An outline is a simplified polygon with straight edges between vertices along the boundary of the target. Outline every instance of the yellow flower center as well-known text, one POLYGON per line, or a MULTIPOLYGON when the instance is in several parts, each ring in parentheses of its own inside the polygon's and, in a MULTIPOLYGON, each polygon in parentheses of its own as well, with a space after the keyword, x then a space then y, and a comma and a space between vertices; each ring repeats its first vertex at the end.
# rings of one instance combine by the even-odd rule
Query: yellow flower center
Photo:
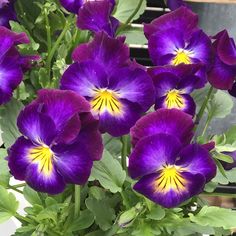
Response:
POLYGON ((185 106, 184 99, 181 95, 181 91, 174 89, 166 93, 166 97, 165 102, 167 108, 170 109, 175 108, 180 109, 184 107, 185 106))
POLYGON ((191 59, 190 57, 192 53, 193 52, 182 49, 180 49, 176 51, 176 55, 174 59, 172 60, 172 64, 174 65, 178 65, 183 63, 184 64, 191 64, 191 59))
POLYGON ((122 112, 122 105, 120 101, 118 99, 118 93, 111 90, 105 89, 98 89, 94 90, 95 94, 94 98, 90 101, 92 108, 92 110, 96 113, 102 113, 106 111, 110 113, 112 115, 120 115, 122 112))
POLYGON ((183 170, 183 169, 174 165, 166 165, 168 166, 164 166, 162 170, 160 172, 160 176, 155 180, 154 185, 155 191, 166 192, 172 190, 176 191, 177 192, 182 192, 186 190, 186 188, 187 180, 182 177, 181 173, 183 170))
POLYGON ((30 149, 29 154, 29 159, 30 159, 32 163, 37 163, 39 172, 41 172, 47 176, 51 174, 53 169, 52 158, 53 160, 53 153, 49 147, 45 145, 41 145, 43 146, 40 146, 30 149))

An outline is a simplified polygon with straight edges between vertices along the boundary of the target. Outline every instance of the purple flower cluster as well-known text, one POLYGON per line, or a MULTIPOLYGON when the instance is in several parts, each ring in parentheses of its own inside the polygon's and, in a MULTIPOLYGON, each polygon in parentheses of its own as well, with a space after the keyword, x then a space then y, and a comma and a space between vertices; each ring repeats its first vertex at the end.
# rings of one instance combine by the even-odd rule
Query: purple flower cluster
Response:
MULTIPOLYGON (((20 114, 18 118, 18 127, 22 135, 10 149, 8 159, 11 172, 15 178, 26 181, 31 187, 39 191, 55 194, 62 192, 67 184, 85 184, 90 174, 93 162, 101 158, 103 149, 101 133, 107 133, 115 137, 125 135, 130 133, 133 147, 129 160, 128 170, 131 177, 137 181, 133 189, 157 203, 168 208, 177 206, 186 200, 203 191, 204 187, 216 174, 216 166, 210 154, 210 145, 202 145, 191 142, 194 135, 194 119, 196 106, 191 94, 194 90, 204 87, 208 81, 216 88, 234 90, 233 85, 236 73, 236 46, 225 30, 210 39, 198 26, 198 17, 189 8, 181 6, 181 1, 171 7, 176 10, 165 15, 144 26, 144 32, 148 42, 150 56, 155 66, 148 70, 130 59, 129 49, 125 43, 125 37, 115 37, 115 32, 119 24, 117 20, 110 15, 115 5, 115 0, 97 0, 93 1, 79 0, 61 0, 61 4, 69 11, 78 15, 78 26, 82 29, 88 29, 95 33, 91 42, 81 44, 75 49, 72 55, 73 62, 66 70, 62 76, 60 83, 60 90, 41 90, 38 94, 38 98, 28 105, 20 114), (154 104, 157 111, 144 115, 154 104)), ((22 60, 14 45, 27 42, 25 35, 14 34, 3 27, 4 32, 2 41, 9 35, 10 40, 5 40, 0 49, 3 58, 0 63, 1 73, 5 72, 10 79, 0 85, 1 95, 6 94, 8 100, 14 88, 18 85, 23 76, 18 71, 22 60), (15 60, 11 63, 3 63, 8 54, 12 56, 6 61, 15 60), (15 67, 12 71, 6 66, 15 67), (12 81, 12 85, 6 85, 12 81)))
POLYGON ((70 12, 77 14, 77 24, 78 28, 85 30, 89 30, 93 32, 98 32, 103 31, 107 32, 110 36, 114 36, 117 29, 119 25, 119 21, 111 15, 112 12, 115 6, 115 0, 60 0, 61 3, 64 8, 70 12))

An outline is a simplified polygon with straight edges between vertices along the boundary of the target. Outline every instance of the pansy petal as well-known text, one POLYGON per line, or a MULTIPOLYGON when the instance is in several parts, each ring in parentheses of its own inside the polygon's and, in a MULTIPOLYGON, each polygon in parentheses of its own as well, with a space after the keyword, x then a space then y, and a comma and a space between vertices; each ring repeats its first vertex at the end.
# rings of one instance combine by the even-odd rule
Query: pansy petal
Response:
POLYGON ((118 26, 118 24, 114 24, 114 20, 112 23, 110 17, 112 10, 113 7, 109 0, 104 0, 102 1, 89 1, 84 4, 83 5, 79 10, 78 14, 77 25, 80 29, 86 30, 90 30, 94 32, 106 31, 105 32, 109 35, 113 37, 115 33, 118 26))
POLYGON ((228 91, 231 96, 236 97, 236 83, 235 81, 231 89, 229 90, 228 91))
POLYGON ((156 93, 156 97, 158 98, 163 96, 169 91, 178 87, 178 84, 180 80, 180 78, 174 74, 173 73, 163 72, 153 77, 153 81, 156 93))
POLYGON ((182 183, 180 183, 181 188, 178 188, 176 183, 172 188, 168 185, 169 189, 163 189, 158 183, 161 177, 160 173, 158 174, 152 174, 145 176, 138 181, 134 186, 134 190, 142 194, 154 202, 162 206, 167 208, 171 208, 176 207, 193 196, 198 194, 203 191, 203 188, 205 183, 205 179, 203 175, 199 174, 194 174, 187 172, 181 172, 181 179, 182 183))
POLYGON ((9 150, 9 154, 7 159, 11 174, 17 179, 20 180, 24 180, 26 175, 26 170, 29 164, 31 163, 29 159, 28 158, 28 154, 31 148, 35 147, 33 143, 29 140, 21 136, 21 137, 17 139, 15 143, 11 146, 9 150))
POLYGON ((74 91, 82 96, 89 97, 93 97, 94 91, 94 89, 99 88, 107 87, 108 86, 107 75, 103 69, 100 65, 91 61, 86 61, 88 62, 76 63, 72 64, 65 72, 62 77, 61 81, 61 85, 60 88, 62 89, 66 89, 74 91))
POLYGON ((167 5, 172 11, 177 9, 182 6, 187 6, 187 4, 182 1, 184 0, 167 0, 167 5))
POLYGON ((61 5, 68 11, 74 13, 74 14, 78 14, 79 9, 83 4, 86 1, 84 0, 60 0, 61 5))
POLYGON ((236 71, 236 66, 231 66, 224 63, 220 60, 218 56, 216 56, 215 61, 211 70, 208 75, 208 79, 212 86, 213 86, 218 89, 227 90, 231 89, 233 85, 234 79, 235 81, 236 71))
POLYGON ((172 109, 174 108, 180 110, 193 116, 195 115, 196 107, 196 105, 192 97, 188 94, 177 94, 179 95, 174 95, 173 98, 168 98, 168 96, 164 96, 160 98, 157 99, 155 105, 155 109, 163 108, 172 109))
POLYGON ((80 44, 74 51, 72 55, 73 60, 79 62, 87 61, 90 60, 94 62, 101 63, 106 70, 108 74, 112 71, 118 67, 122 67, 122 66, 126 65, 129 60, 129 50, 128 46, 124 43, 125 39, 125 37, 120 37, 114 38, 110 37, 104 32, 100 32, 95 34, 94 38, 91 42, 83 44, 80 44))
POLYGON ((52 195, 57 194, 58 194, 64 191, 65 187, 65 182, 63 178, 57 171, 53 165, 50 174, 46 175, 41 171, 37 163, 31 163, 27 168, 27 170, 25 180, 28 185, 35 190, 39 192, 44 192, 52 195))
POLYGON ((128 100, 124 99, 120 99, 121 107, 121 112, 120 112, 116 114, 112 114, 108 111, 101 112, 98 116, 99 116, 100 126, 100 131, 104 133, 105 132, 106 132, 115 137, 118 137, 129 133, 131 128, 140 117, 141 117, 142 109, 139 105, 128 101, 128 100))
POLYGON ((156 134, 161 133, 169 134, 174 136, 179 139, 182 144, 185 145, 189 143, 193 136, 193 131, 194 124, 191 116, 179 110, 175 109, 159 109, 155 112, 153 112, 141 118, 135 125, 131 130, 132 145, 136 145, 138 141, 145 137, 156 134))
POLYGON ((87 100, 78 94, 72 91, 53 89, 43 89, 38 92, 38 97, 36 101, 36 103, 40 104, 42 107, 42 112, 50 117, 54 122, 56 126, 57 131, 62 131, 73 116, 77 113, 90 112, 90 104, 86 101, 87 100))
POLYGON ((99 121, 95 119, 91 113, 84 113, 80 115, 80 116, 82 127, 82 128, 77 141, 87 149, 92 160, 99 160, 102 158, 103 148, 103 142, 101 134, 98 129, 99 125, 99 121), (93 140, 92 142, 90 141, 93 140))
POLYGON ((54 123, 51 118, 46 115, 41 113, 40 110, 41 109, 40 105, 36 104, 31 104, 24 108, 20 113, 17 120, 17 125, 19 129, 20 132, 25 136, 32 140, 33 142, 38 143, 44 143, 48 145, 52 142, 56 134, 56 128, 54 123))
POLYGON ((119 95, 119 98, 126 99, 132 102, 139 104, 139 106, 143 108, 143 112, 150 108, 151 104, 152 106, 154 102, 154 89, 152 81, 147 72, 143 70, 138 68, 133 70, 129 68, 126 68, 115 71, 114 73, 109 79, 109 84, 108 88, 115 91, 118 91, 119 95))
POLYGON ((205 176, 207 182, 211 180, 216 174, 216 165, 208 151, 203 147, 200 145, 196 144, 192 144, 187 146, 182 150, 180 154, 179 153, 180 158, 176 163, 176 165, 186 168, 186 171, 188 171, 194 174, 201 174, 205 176))
POLYGON ((217 38, 218 39, 217 46, 217 53, 219 57, 225 64, 232 65, 236 65, 236 48, 235 43, 233 39, 229 37, 228 32, 225 30, 221 32, 217 38))
POLYGON ((164 31, 158 32, 152 35, 149 39, 148 43, 149 49, 149 53, 152 60, 155 65, 163 65, 160 63, 164 61, 161 61, 161 58, 166 55, 173 55, 173 60, 175 56, 174 53, 180 48, 184 48, 185 44, 182 33, 173 28, 164 31))
POLYGON ((192 58, 196 58, 205 65, 208 69, 212 62, 212 54, 211 41, 209 37, 201 30, 197 30, 199 31, 194 32, 190 40, 189 45, 185 49, 191 51, 191 56, 192 58))
POLYGON ((187 37, 192 34, 192 32, 196 30, 197 28, 198 20, 198 16, 186 7, 181 7, 176 10, 162 16, 156 19, 149 24, 145 24, 144 27, 144 32, 146 37, 148 38, 153 34, 158 31, 168 30, 166 29, 174 28, 179 31, 179 30, 184 32, 185 36, 186 37, 187 37))
POLYGON ((18 65, 19 58, 18 54, 14 55, 16 56, 8 55, 10 53, 7 53, 2 61, 1 60, 0 67, 0 104, 2 104, 8 102, 12 96, 13 92, 17 87, 19 85, 23 78, 23 74, 20 65, 18 65))
MULTIPOLYGON (((57 169, 63 177, 66 182, 68 183, 75 184, 79 184, 81 185, 86 183, 90 175, 91 170, 93 162, 92 158, 89 154, 89 150, 85 147, 84 147, 83 143, 77 142, 73 143, 75 144, 69 145, 61 145, 55 146, 53 149, 54 154, 55 152, 56 158, 55 164, 57 168, 57 169)), ((86 140, 87 142, 91 142, 91 140, 86 140)))
POLYGON ((155 172, 167 163, 171 165, 175 163, 175 159, 180 150, 181 145, 178 139, 171 135, 160 133, 162 134, 157 134, 144 138, 137 143, 130 156, 129 161, 129 166, 128 168, 129 174, 132 178, 136 178, 144 176, 155 172))
POLYGON ((80 118, 78 114, 75 114, 65 125, 63 129, 58 133, 56 139, 53 141, 56 143, 60 143, 69 144, 73 142, 77 137, 80 131, 81 127, 81 123, 80 118))

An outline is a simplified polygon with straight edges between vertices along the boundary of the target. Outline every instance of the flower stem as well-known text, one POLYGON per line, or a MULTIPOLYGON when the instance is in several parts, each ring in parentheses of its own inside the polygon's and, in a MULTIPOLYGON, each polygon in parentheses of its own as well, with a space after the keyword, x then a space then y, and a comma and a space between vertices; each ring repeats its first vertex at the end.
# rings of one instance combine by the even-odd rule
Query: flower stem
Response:
POLYGON ((22 194, 23 194, 23 191, 19 190, 18 187, 9 185, 8 187, 7 185, 7 189, 10 189, 22 194))
POLYGON ((14 217, 22 223, 26 223, 24 222, 28 223, 33 224, 35 223, 30 219, 26 217, 19 215, 21 214, 16 213, 14 217))
POLYGON ((47 10, 45 9, 44 8, 44 12, 46 25, 47 41, 48 53, 49 56, 49 52, 50 54, 52 44, 51 39, 51 31, 49 22, 47 10))
POLYGON ((64 37, 71 24, 71 21, 73 17, 72 13, 67 19, 65 26, 63 30, 56 41, 49 54, 48 53, 48 57, 46 63, 49 75, 49 79, 51 76, 51 63, 55 53, 64 37))
POLYGON ((196 131, 198 124, 199 126, 200 120, 201 120, 203 115, 204 115, 204 112, 207 106, 208 102, 211 97, 213 91, 213 87, 211 86, 208 92, 207 96, 204 101, 201 107, 199 112, 198 113, 196 117, 194 130, 196 131))
POLYGON ((122 166, 125 171, 127 171, 127 164, 128 148, 128 136, 123 136, 121 137, 122 147, 121 160, 122 166))
POLYGON ((126 28, 128 24, 129 25, 132 21, 133 19, 136 15, 140 9, 144 0, 139 0, 139 2, 137 6, 133 12, 129 17, 124 24, 120 26, 116 33, 116 35, 119 35, 120 32, 122 32, 122 30, 126 28))
POLYGON ((133 18, 135 17, 142 5, 143 1, 144 0, 139 0, 139 2, 136 8, 126 21, 125 24, 126 25, 127 25, 132 22, 133 18))
POLYGON ((80 191, 81 193, 80 189, 81 190, 79 185, 75 185, 74 194, 74 199, 75 203, 74 210, 74 218, 75 218, 79 217, 80 213, 80 191))

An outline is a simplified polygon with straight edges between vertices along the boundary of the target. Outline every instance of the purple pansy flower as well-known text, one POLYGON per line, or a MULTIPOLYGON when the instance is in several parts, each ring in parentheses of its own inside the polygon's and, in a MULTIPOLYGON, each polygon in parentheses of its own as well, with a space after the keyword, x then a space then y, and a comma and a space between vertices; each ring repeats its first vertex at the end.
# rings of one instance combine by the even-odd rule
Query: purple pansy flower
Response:
POLYGON ((147 111, 154 102, 154 89, 152 81, 146 71, 136 66, 130 67, 129 62, 127 46, 124 45, 120 38, 115 39, 111 38, 106 33, 99 33, 91 43, 80 46, 76 50, 77 53, 74 56, 78 61, 68 67, 61 79, 61 89, 72 90, 85 97, 90 103, 92 107, 92 114, 100 119, 100 130, 103 132, 107 132, 113 136, 120 136, 129 133, 130 129, 140 117, 142 113, 147 111), (83 52, 80 54, 77 52, 83 52), (87 54, 84 53, 86 50, 87 54))
POLYGON ((1 43, 0 50, 0 71, 1 75, 0 80, 0 104, 8 102, 12 96, 13 91, 19 85, 23 78, 23 70, 28 62, 30 58, 20 55, 16 48, 16 45, 25 43, 29 43, 29 39, 25 33, 15 33, 0 25, 0 39, 1 43))
POLYGON ((182 65, 174 66, 154 67, 149 70, 149 73, 153 79, 153 81, 156 93, 155 109, 162 108, 166 108, 170 109, 174 108, 179 109, 183 111, 192 115, 192 117, 195 113, 196 106, 194 101, 190 94, 198 86, 199 78, 195 75, 201 67, 198 65, 188 65, 180 64, 182 65))
POLYGON ((184 0, 166 0, 166 3, 168 7, 172 10, 176 10, 178 8, 182 6, 187 6, 187 4, 182 1, 184 0))
POLYGON ((132 144, 134 146, 142 139, 155 134, 163 133, 175 136, 183 146, 189 144, 194 134, 193 132, 194 124, 191 116, 179 110, 175 109, 165 109, 163 108, 148 114, 139 119, 136 123, 132 128, 130 134, 131 134, 132 144))
POLYGON ((5 27, 10 28, 9 21, 11 20, 15 21, 17 20, 15 11, 14 6, 14 4, 15 0, 10 1, 6 0, 2 0, 1 2, 0 0, 0 25, 5 27))
POLYGON ((208 75, 208 79, 212 86, 218 89, 226 90, 231 89, 232 89, 233 83, 236 77, 236 48, 235 43, 233 39, 229 37, 228 33, 225 29, 212 38, 216 40, 214 41, 213 46, 215 53, 215 59, 211 70, 208 75))
POLYGON ((77 23, 78 28, 85 30, 89 30, 93 32, 97 32, 104 31, 110 35, 110 36, 114 36, 118 27, 119 27, 119 21, 115 18, 111 16, 114 6, 114 1, 106 0, 100 0, 98 1, 89 1, 84 4, 79 10, 78 14, 77 23))
POLYGON ((113 10, 115 6, 115 0, 60 0, 61 3, 64 8, 73 13, 78 15, 77 22, 78 29, 79 28, 85 30, 89 30, 93 32, 98 32, 103 31, 107 32, 110 36, 114 36, 117 29, 119 25, 119 21, 111 15, 113 10))
POLYGON ((172 111, 178 113, 172 115, 172 121, 170 126, 164 125, 169 122, 164 118, 170 116, 170 110, 164 108, 162 111, 162 116, 157 116, 155 112, 152 115, 153 120, 151 126, 145 116, 142 118, 143 122, 142 123, 143 136, 136 144, 129 158, 129 166, 128 168, 130 176, 134 179, 138 179, 138 182, 134 185, 134 189, 156 203, 168 208, 175 207, 197 194, 203 191, 204 185, 212 179, 216 173, 216 166, 208 151, 200 145, 196 144, 190 144, 184 147, 180 138, 183 134, 182 128, 185 127, 185 120, 182 120, 182 116, 188 116, 188 115, 178 110, 173 109, 172 111), (175 125, 175 120, 177 121, 175 125))
MULTIPOLYGON (((78 14, 79 9, 83 6, 82 5, 86 3, 87 2, 100 1, 104 1, 102 0, 60 0, 61 5, 68 11, 74 13, 74 14, 78 14)), ((115 6, 115 0, 109 0, 112 5, 115 6)))
POLYGON ((129 159, 129 172, 131 177, 135 179, 139 178, 138 182, 134 185, 134 189, 156 203, 168 208, 176 207, 181 203, 203 191, 204 185, 212 179, 216 173, 216 166, 209 153, 206 149, 197 144, 191 144, 183 148, 178 139, 174 136, 160 133, 156 135, 149 136, 141 140, 136 146, 129 159))
POLYGON ((152 60, 155 65, 170 65, 189 64, 200 63, 203 65, 201 69, 197 74, 199 78, 198 88, 203 87, 207 81, 206 73, 209 69, 211 62, 212 53, 211 52, 211 41, 207 35, 201 30, 197 29, 196 22, 197 24, 197 18, 188 8, 182 7, 170 13, 166 14, 165 18, 161 17, 155 20, 150 24, 144 26, 144 31, 147 38, 148 39, 149 53, 152 60))
POLYGON ((101 136, 97 128, 97 122, 92 116, 90 112, 90 104, 82 97, 71 91, 49 90, 39 90, 38 98, 25 108, 20 114, 17 121, 18 127, 23 136, 19 137, 15 143, 9 150, 8 162, 11 173, 17 180, 24 180, 33 188, 37 191, 44 192, 51 194, 57 194, 63 191, 67 183, 83 185, 87 181, 94 161, 101 158, 103 148, 101 136))

